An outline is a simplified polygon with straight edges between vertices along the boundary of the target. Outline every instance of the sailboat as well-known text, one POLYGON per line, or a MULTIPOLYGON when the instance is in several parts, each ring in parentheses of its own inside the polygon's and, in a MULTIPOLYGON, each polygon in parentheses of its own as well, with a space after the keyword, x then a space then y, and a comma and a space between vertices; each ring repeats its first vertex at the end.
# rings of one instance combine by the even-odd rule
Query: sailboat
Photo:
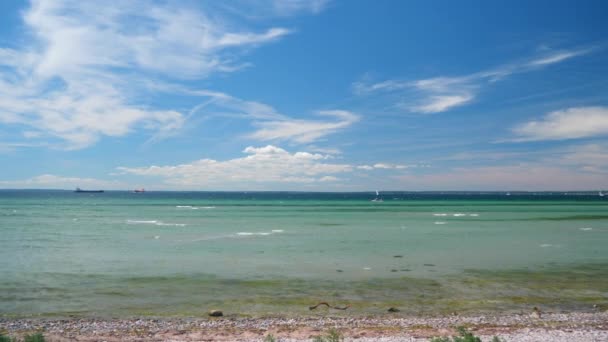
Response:
POLYGON ((383 200, 380 196, 379 198, 379 192, 380 191, 376 190, 376 198, 375 198, 370 201, 375 202, 383 202, 383 200))

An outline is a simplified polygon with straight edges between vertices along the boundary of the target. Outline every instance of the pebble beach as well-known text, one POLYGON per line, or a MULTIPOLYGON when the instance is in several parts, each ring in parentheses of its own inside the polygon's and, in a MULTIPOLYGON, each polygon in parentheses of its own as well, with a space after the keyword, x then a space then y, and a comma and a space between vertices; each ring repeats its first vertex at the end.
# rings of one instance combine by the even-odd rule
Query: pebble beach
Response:
POLYGON ((0 319, 0 331, 12 336, 19 336, 34 332, 43 332, 47 341, 109 341, 241 341, 246 342, 263 341, 266 336, 271 335, 278 341, 290 342, 309 341, 316 336, 324 335, 329 329, 337 329, 346 341, 373 342, 414 341, 427 341, 436 336, 450 336, 456 333, 454 327, 465 326, 485 341, 490 341, 493 336, 498 336, 501 340, 518 342, 539 341, 608 341, 608 311, 595 313, 547 313, 540 317, 528 314, 428 317, 368 317, 364 318, 312 317, 288 318, 271 317, 261 318, 220 317, 216 318, 144 319, 73 319, 69 318, 55 319, 30 318, 26 319, 0 319))

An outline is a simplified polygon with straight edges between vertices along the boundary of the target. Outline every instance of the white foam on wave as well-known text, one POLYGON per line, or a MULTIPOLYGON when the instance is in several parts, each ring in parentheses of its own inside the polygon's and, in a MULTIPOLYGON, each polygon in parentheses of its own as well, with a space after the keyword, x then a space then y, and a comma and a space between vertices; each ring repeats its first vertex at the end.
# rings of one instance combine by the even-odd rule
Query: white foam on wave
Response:
POLYGON ((154 236, 154 239, 158 239, 156 240, 160 239, 160 236, 156 235, 158 236, 154 236))
POLYGON ((371 267, 363 267, 364 270, 371 270, 371 267))
POLYGON ((127 223, 130 224, 155 224, 159 222, 156 220, 127 220, 127 223))
POLYGON ((469 216, 476 217, 480 215, 476 213, 471 213, 473 214, 469 214, 469 216))
POLYGON ((545 248, 549 247, 553 247, 555 245, 551 244, 541 244, 540 247, 545 248))
POLYGON ((273 230, 270 232, 240 232, 236 233, 236 235, 241 236, 267 236, 273 234, 281 233, 285 231, 283 230, 273 230))
POLYGON ((434 213, 433 216, 446 216, 449 214, 445 213, 434 213))
POLYGON ((442 221, 438 221, 434 222, 434 224, 439 225, 443 225, 447 223, 448 222, 442 221))
POLYGON ((468 214, 460 213, 455 213, 451 216, 458 217, 466 216, 468 214))
POLYGON ((156 225, 159 226, 171 226, 182 227, 186 226, 186 224, 180 223, 171 223, 157 222, 156 225))
POLYGON ((217 207, 213 206, 207 206, 199 207, 188 205, 177 205, 176 208, 181 209, 188 209, 192 210, 205 209, 214 209, 217 207))
POLYGON ((581 231, 590 231, 594 228, 588 227, 583 227, 585 228, 580 228, 581 231))
POLYGON ((182 227, 186 226, 186 224, 180 223, 166 223, 161 221, 155 220, 127 220, 127 224, 148 224, 160 226, 171 226, 182 227))

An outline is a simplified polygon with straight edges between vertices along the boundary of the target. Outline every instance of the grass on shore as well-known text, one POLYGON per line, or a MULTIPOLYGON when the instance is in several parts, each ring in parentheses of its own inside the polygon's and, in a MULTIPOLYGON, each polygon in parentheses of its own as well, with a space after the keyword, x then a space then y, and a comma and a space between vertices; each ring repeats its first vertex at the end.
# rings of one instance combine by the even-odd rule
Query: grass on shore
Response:
MULTIPOLYGON (((483 342, 480 338, 476 336, 463 327, 458 327, 459 336, 445 337, 435 337, 430 340, 430 342, 483 342)), ((312 342, 340 342, 345 341, 343 337, 338 331, 334 329, 330 329, 325 336, 317 336, 313 338, 312 342)), ((263 342, 277 342, 277 340, 272 334, 268 334, 265 338, 263 342)), ((494 336, 491 342, 503 342, 498 337, 494 336)))
MULTIPOLYGON (((430 342, 483 342, 480 338, 476 336, 463 327, 458 327, 459 336, 445 337, 438 337, 432 338, 430 342)), ((491 342, 502 342, 498 337, 494 336, 491 342)))
POLYGON ((37 333, 24 336, 23 340, 20 340, 15 337, 6 336, 6 335, 0 333, 0 342, 21 342, 19 341, 26 342, 45 342, 45 339, 43 334, 41 333, 37 333))

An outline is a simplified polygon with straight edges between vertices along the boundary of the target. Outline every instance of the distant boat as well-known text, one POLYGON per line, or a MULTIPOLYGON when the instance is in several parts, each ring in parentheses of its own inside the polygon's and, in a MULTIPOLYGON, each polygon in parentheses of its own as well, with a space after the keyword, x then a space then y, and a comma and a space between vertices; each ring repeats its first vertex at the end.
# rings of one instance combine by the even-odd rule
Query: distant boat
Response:
POLYGON ((379 192, 380 191, 376 190, 376 198, 372 199, 371 202, 383 202, 383 200, 380 196, 379 198, 379 192))
POLYGON ((136 189, 132 191, 135 193, 141 193, 145 192, 145 189, 143 188, 139 189, 136 189))
POLYGON ((606 195, 601 191, 600 190, 598 194, 600 197, 604 197, 606 195))
POLYGON ((102 193, 105 191, 103 190, 84 190, 78 187, 77 187, 75 191, 73 192, 78 193, 102 193))

